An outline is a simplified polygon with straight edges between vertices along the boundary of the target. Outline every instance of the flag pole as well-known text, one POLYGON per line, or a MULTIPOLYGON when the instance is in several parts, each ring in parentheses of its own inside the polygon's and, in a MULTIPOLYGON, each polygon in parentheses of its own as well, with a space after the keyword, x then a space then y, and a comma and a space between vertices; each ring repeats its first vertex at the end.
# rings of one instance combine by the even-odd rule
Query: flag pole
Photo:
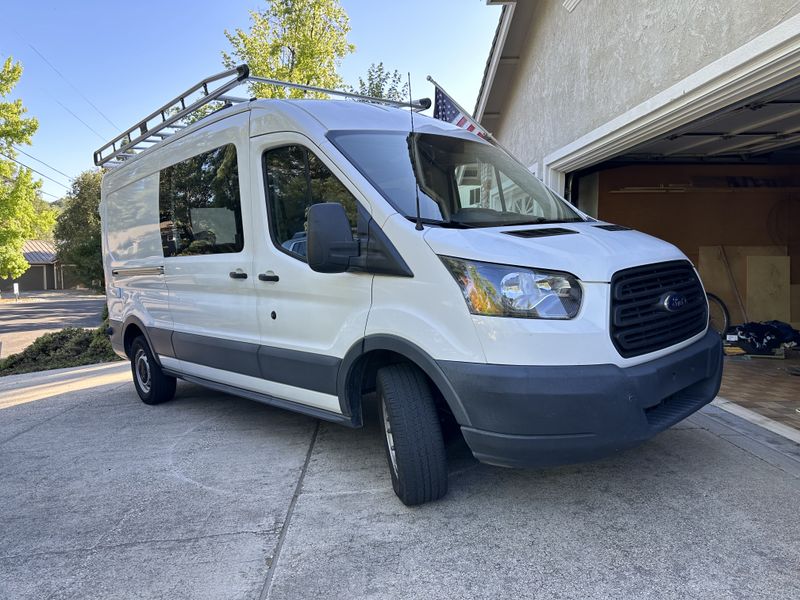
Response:
POLYGON ((530 170, 522 162, 495 138, 495 136, 479 123, 462 107, 444 90, 445 89, 428 74, 427 80, 431 83, 447 96, 448 98, 464 117, 478 129, 485 134, 488 140, 501 150, 516 162, 522 166, 527 170, 530 170))

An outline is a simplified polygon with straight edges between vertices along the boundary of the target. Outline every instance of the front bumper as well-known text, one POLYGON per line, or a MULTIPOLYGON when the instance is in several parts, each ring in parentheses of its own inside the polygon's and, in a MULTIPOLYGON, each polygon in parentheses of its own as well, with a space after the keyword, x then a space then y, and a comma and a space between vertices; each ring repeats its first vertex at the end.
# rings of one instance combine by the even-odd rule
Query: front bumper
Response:
POLYGON ((593 460, 641 443, 685 418, 712 400, 719 390, 722 372, 722 350, 720 337, 710 330, 704 337, 687 347, 650 362, 626 368, 608 364, 580 366, 525 366, 480 364, 444 361, 438 363, 458 396, 470 422, 461 424, 462 432, 475 457, 483 462, 510 467, 539 467, 593 460))

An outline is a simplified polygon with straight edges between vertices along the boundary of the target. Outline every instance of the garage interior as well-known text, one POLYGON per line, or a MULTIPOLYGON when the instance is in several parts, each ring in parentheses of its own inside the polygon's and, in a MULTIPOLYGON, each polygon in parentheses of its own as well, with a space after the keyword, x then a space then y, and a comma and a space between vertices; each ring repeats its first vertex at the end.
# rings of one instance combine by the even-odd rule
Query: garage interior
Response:
MULTIPOLYGON (((566 195, 583 210, 604 220, 645 232, 674 243, 697 265, 707 291, 720 297, 728 308, 732 324, 778 320, 800 329, 800 76, 783 84, 634 147, 613 159, 567 176, 566 195)), ((795 428, 800 427, 800 353, 796 348, 786 352, 784 359, 727 356, 721 396, 795 428)))

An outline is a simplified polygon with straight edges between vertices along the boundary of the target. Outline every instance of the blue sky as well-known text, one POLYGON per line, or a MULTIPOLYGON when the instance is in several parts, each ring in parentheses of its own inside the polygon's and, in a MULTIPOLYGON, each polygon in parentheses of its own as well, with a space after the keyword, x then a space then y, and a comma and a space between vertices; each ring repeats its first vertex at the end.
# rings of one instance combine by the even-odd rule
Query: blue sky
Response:
MULTIPOLYGON (((21 149, 64 173, 55 172, 23 154, 18 159, 65 185, 79 172, 92 167, 92 151, 201 78, 221 70, 220 51, 230 49, 223 30, 248 27, 248 10, 264 7, 263 0, 171 1, 102 2, 94 0, 5 0, 0 25, 0 60, 10 55, 24 64, 23 77, 11 96, 22 99, 31 116, 38 117, 40 126, 32 145, 21 149), (64 76, 59 77, 48 62, 64 76)), ((424 78, 430 74, 463 106, 472 111, 501 8, 487 5, 484 0, 407 0, 403 2, 379 2, 375 0, 339 0, 349 15, 352 29, 348 39, 356 45, 356 52, 343 61, 340 72, 346 82, 354 85, 372 62, 383 61, 387 68, 411 73, 413 96, 433 96, 433 88, 424 78)), ((44 199, 63 196, 66 188, 43 178, 44 199)))

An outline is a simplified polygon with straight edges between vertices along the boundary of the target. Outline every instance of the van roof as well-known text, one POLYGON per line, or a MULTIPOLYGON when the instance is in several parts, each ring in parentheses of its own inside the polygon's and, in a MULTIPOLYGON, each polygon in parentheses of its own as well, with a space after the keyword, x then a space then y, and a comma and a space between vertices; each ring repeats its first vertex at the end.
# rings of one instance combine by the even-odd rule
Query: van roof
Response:
MULTIPOLYGON (((389 106, 350 100, 313 100, 309 99, 279 100, 260 99, 250 102, 251 109, 259 109, 282 112, 289 117, 296 116, 297 108, 310 116, 325 130, 374 130, 411 131, 411 118, 410 111, 389 106)), ((416 113, 413 115, 415 129, 420 127, 440 129, 444 132, 458 132, 463 130, 449 123, 416 113)))

